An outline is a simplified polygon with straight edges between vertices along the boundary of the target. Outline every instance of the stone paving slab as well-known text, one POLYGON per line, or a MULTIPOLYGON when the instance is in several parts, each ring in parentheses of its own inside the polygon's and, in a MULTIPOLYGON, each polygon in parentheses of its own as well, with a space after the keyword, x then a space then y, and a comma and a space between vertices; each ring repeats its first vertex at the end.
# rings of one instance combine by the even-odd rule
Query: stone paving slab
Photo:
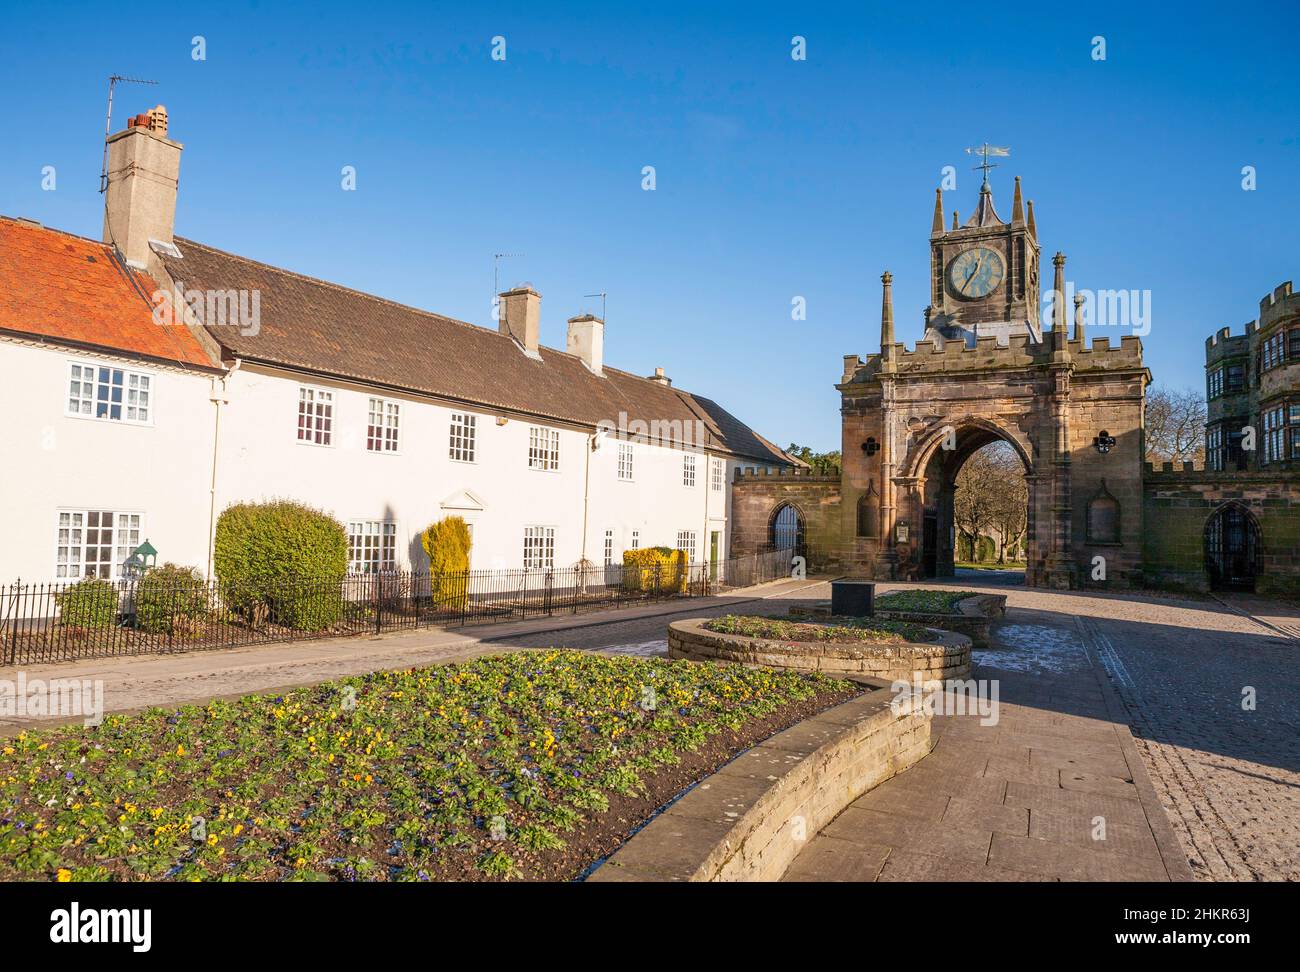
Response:
POLYGON ((1168 840, 1167 822, 1146 781, 1127 726, 1114 721, 1101 668, 1095 665, 1071 617, 1027 617, 1013 610, 1004 623, 1013 633, 1005 645, 994 626, 995 649, 984 652, 971 677, 999 681, 1000 707, 996 724, 986 725, 975 715, 936 715, 932 727, 938 741, 931 756, 858 799, 809 843, 790 868, 789 880, 911 880, 956 881, 1019 880, 1165 881, 1190 877, 1178 848, 1168 840), (1046 661, 1017 658, 1040 642, 1051 647, 1046 661), (856 851, 853 866, 836 858, 851 848, 871 848, 870 856, 856 851), (883 864, 869 877, 883 849, 883 864))

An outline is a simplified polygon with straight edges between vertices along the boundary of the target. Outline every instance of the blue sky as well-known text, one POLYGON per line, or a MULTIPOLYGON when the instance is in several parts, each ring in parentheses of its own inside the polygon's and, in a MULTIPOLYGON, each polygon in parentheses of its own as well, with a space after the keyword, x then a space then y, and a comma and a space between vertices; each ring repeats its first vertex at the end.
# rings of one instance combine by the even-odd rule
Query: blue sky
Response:
POLYGON ((772 439, 839 447, 837 379, 843 354, 877 350, 881 270, 893 271, 899 340, 921 337, 933 192, 945 164, 959 167, 959 185, 946 204, 969 215, 979 184, 962 149, 985 140, 1013 148, 991 181, 1006 218, 1015 173, 1036 205, 1045 266, 1059 248, 1078 287, 1151 290, 1152 327, 1143 344, 1157 384, 1201 387, 1204 337, 1257 317, 1259 297, 1300 272, 1300 78, 1293 50, 1300 20, 1295 3, 1181 5, 1091 4, 1078 12, 1035 4, 546 4, 235 4, 157 8, 7 4, 0 53, 7 151, 0 153, 0 211, 97 238, 102 222, 98 184, 108 74, 158 79, 158 88, 118 87, 114 127, 160 101, 170 109, 172 136, 185 144, 176 232, 211 245, 480 324, 489 324, 494 251, 525 254, 502 262, 502 286, 529 280, 543 295, 543 343, 562 346, 565 319, 600 303, 583 295, 608 291, 607 362, 642 375, 662 365, 679 386, 713 397, 772 439), (340 190, 342 166, 356 166, 357 191, 340 190), (807 60, 790 59, 792 36, 807 38, 807 60), (57 190, 41 190, 44 165, 57 167, 57 190), (793 297, 807 299, 807 321, 791 321, 793 297), (489 57, 495 35, 506 37, 506 61, 489 57), (1256 167, 1257 190, 1242 190, 1244 165, 1256 167), (1106 38, 1106 61, 1093 61, 1091 38, 1106 38), (656 190, 641 189, 644 165, 656 167, 656 190), (191 58, 193 36, 206 39, 206 61, 191 58))

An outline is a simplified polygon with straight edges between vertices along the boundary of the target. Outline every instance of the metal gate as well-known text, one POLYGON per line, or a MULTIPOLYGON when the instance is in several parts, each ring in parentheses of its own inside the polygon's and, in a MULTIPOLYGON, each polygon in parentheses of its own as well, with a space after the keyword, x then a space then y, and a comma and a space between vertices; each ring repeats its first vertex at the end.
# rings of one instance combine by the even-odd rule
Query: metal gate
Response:
POLYGON ((1217 511, 1206 524, 1205 535, 1206 566, 1212 589, 1253 591, 1259 567, 1260 549, 1258 525, 1249 511, 1235 504, 1230 504, 1217 511))

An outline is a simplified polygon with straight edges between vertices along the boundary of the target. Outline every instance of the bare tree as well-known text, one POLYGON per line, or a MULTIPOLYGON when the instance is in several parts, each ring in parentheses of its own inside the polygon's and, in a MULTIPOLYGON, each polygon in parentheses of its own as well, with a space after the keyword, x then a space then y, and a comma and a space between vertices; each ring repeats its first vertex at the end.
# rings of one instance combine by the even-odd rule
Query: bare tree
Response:
POLYGON ((1013 448, 1005 442, 997 442, 978 450, 964 464, 957 476, 954 500, 954 521, 960 533, 969 540, 973 556, 977 556, 979 537, 991 531, 998 533, 998 563, 1005 563, 1009 551, 1014 554, 1025 534, 1027 521, 1027 490, 1022 463, 1013 448))
POLYGON ((1149 392, 1146 397, 1145 412, 1145 437, 1146 461, 1154 463, 1195 461, 1198 465, 1204 465, 1204 430, 1206 419, 1206 406, 1202 394, 1194 389, 1171 390, 1161 387, 1149 392))
POLYGON ((1014 449, 1004 443, 999 443, 987 449, 996 472, 999 485, 994 498, 994 523, 999 535, 998 563, 1006 563, 1008 551, 1016 555, 1027 529, 1027 514, 1028 492, 1024 477, 1024 467, 1014 449))

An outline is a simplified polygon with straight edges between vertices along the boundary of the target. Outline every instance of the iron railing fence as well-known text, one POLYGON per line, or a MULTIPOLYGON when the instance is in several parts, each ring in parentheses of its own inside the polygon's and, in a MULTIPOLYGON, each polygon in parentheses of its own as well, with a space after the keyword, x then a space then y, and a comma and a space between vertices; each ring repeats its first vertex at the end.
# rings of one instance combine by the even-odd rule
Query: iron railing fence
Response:
POLYGON ((683 566, 630 569, 621 565, 476 571, 439 575, 409 571, 388 571, 329 578, 235 581, 189 579, 169 574, 117 581, 68 581, 32 584, 19 582, 0 588, 0 662, 11 666, 87 658, 211 649, 438 626, 451 627, 569 614, 672 599, 707 596, 791 576, 790 551, 765 551, 749 556, 683 566))

